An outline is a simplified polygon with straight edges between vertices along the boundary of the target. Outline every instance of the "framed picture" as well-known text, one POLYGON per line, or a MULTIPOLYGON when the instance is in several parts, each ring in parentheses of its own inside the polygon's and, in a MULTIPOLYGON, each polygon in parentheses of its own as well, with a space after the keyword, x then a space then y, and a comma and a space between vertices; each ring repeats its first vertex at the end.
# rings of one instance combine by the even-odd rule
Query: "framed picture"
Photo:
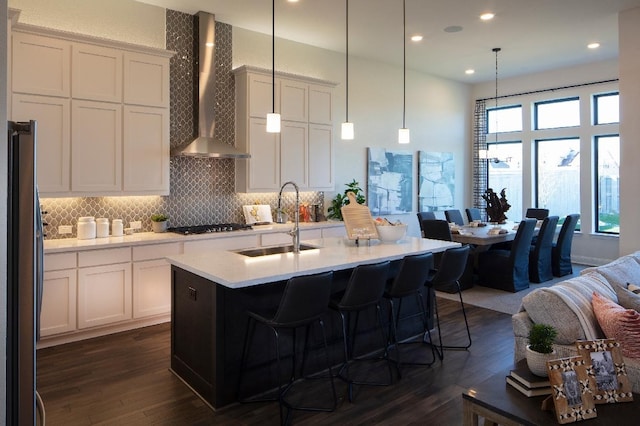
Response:
POLYGON ((576 344, 578 352, 585 360, 587 364, 587 374, 591 380, 594 391, 594 399, 596 404, 601 404, 633 401, 632 387, 627 375, 625 363, 620 350, 620 344, 613 339, 602 339, 591 341, 577 341, 576 344))
POLYGON ((419 211, 441 211, 454 207, 455 185, 455 165, 453 153, 449 152, 432 152, 418 151, 418 191, 419 211))
POLYGON ((405 214, 413 211, 413 152, 389 150, 382 148, 368 148, 368 179, 367 204, 373 216, 392 214, 405 214))
POLYGON ((587 372, 587 363, 581 355, 575 357, 563 358, 555 360, 547 361, 547 365, 549 374, 549 379, 552 389, 552 395, 557 421, 561 424, 571 423, 586 419, 595 418, 597 414, 592 393, 592 384, 587 372))

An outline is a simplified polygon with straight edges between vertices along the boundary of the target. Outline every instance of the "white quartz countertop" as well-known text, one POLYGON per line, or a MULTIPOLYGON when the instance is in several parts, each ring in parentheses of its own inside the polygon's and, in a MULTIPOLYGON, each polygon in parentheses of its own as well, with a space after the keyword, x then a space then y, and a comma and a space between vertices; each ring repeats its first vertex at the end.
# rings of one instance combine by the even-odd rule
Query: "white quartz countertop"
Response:
MULTIPOLYGON (((252 230, 243 230, 231 232, 211 233, 188 235, 183 235, 170 232, 161 233, 145 232, 135 232, 134 234, 117 237, 96 238, 94 239, 84 240, 73 238, 46 240, 44 242, 44 253, 56 253, 73 251, 99 249, 123 247, 141 245, 194 241, 206 239, 221 238, 231 238, 246 235, 264 234, 278 232, 285 232, 293 227, 293 223, 279 224, 274 223, 267 225, 254 225, 252 230)), ((300 223, 300 230, 313 229, 319 229, 339 227, 344 227, 344 223, 335 221, 328 221, 324 222, 314 222, 300 223)))
POLYGON ((459 247, 459 243, 413 237, 406 237, 398 243, 382 243, 374 239, 368 244, 362 241, 358 247, 354 242, 343 237, 333 237, 320 239, 302 241, 303 244, 314 246, 318 249, 304 250, 298 254, 288 253, 254 257, 248 257, 232 251, 217 250, 204 253, 185 254, 169 256, 167 260, 173 265, 229 288, 240 288, 289 279, 294 276, 351 268, 358 265, 388 260, 398 260, 407 255, 429 252, 439 252, 454 247, 459 247))

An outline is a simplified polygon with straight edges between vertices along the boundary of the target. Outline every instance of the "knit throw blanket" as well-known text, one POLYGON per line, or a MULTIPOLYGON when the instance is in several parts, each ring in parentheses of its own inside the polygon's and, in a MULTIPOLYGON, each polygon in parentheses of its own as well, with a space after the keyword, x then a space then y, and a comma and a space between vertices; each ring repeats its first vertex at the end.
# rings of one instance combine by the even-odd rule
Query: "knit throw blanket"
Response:
POLYGON ((558 296, 576 315, 585 334, 587 340, 600 339, 603 335, 594 313, 592 305, 592 295, 594 291, 611 300, 617 302, 617 297, 615 291, 611 286, 600 274, 594 273, 590 273, 557 284, 547 288, 541 288, 540 291, 544 291, 552 293, 558 296))

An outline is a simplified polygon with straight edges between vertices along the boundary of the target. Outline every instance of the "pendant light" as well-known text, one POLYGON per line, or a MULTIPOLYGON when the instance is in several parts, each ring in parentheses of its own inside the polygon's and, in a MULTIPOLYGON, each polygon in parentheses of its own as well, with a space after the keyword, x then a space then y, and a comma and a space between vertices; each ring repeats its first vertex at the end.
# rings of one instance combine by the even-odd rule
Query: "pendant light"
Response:
POLYGON ((269 133, 280 133, 281 125, 281 119, 280 114, 275 112, 275 0, 272 0, 272 112, 267 114, 267 118, 266 131, 269 133))
POLYGON ((398 136, 398 144, 406 144, 410 143, 410 131, 406 127, 405 123, 406 109, 406 0, 403 0, 403 119, 402 128, 399 129, 398 136))
POLYGON ((346 0, 346 32, 345 30, 346 38, 346 61, 345 96, 346 100, 345 111, 345 122, 342 123, 341 132, 341 140, 354 140, 354 124, 351 122, 349 122, 348 114, 349 84, 349 46, 348 42, 349 15, 349 0, 346 0))

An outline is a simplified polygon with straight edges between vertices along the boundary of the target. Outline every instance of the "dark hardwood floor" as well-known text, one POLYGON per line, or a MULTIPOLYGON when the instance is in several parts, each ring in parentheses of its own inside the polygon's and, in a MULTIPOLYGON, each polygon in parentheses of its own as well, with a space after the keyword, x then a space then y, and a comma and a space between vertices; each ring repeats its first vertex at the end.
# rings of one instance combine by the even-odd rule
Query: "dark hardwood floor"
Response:
MULTIPOLYGON (((214 412, 169 371, 170 343, 170 325, 163 324, 132 331, 39 350, 37 354, 37 386, 45 406, 48 425, 247 425, 279 424, 279 411, 277 402, 239 404, 214 412)), ((350 403, 346 397, 346 385, 342 382, 336 381, 339 399, 338 408, 332 413, 293 412, 292 417, 293 424, 317 425, 340 424, 407 424, 460 425, 462 420, 462 391, 512 365, 513 341, 510 315, 467 305, 473 343, 469 351, 446 351, 444 359, 429 367, 403 367, 401 379, 386 387, 356 387, 354 403, 350 403)), ((444 344, 462 343, 466 335, 458 303, 439 298, 444 344)), ((403 359, 426 354, 424 345, 407 345, 402 347, 403 359)))

